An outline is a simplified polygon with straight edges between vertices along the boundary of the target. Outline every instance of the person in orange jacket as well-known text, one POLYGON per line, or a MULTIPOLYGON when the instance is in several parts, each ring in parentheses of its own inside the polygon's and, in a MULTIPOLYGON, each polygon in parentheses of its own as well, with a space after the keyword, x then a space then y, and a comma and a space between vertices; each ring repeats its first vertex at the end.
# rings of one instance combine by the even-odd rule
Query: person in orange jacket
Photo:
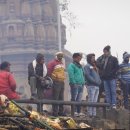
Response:
POLYGON ((10 99, 18 99, 21 97, 16 93, 15 89, 16 91, 16 82, 11 72, 10 71, 10 63, 6 61, 4 62, 2 62, 0 66, 0 94, 2 94, 6 96, 10 99))

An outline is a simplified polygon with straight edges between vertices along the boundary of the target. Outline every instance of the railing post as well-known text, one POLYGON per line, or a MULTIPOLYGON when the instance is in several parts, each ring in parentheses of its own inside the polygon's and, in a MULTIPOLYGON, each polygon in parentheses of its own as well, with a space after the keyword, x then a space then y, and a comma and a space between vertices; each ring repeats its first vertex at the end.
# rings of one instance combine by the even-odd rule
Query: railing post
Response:
POLYGON ((42 112, 42 108, 43 104, 40 102, 38 103, 37 104, 37 110, 40 114, 42 112))
POLYGON ((75 106, 73 105, 71 105, 71 116, 74 117, 75 106))
POLYGON ((106 119, 106 107, 103 107, 103 118, 106 119))

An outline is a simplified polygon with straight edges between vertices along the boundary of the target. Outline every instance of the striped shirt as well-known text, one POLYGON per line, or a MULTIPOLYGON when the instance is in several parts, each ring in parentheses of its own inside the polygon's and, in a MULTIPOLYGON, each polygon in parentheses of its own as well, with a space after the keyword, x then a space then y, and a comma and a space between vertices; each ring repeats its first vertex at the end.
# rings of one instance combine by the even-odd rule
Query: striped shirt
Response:
POLYGON ((119 65, 119 78, 127 82, 128 83, 130 83, 130 63, 123 63, 119 65))

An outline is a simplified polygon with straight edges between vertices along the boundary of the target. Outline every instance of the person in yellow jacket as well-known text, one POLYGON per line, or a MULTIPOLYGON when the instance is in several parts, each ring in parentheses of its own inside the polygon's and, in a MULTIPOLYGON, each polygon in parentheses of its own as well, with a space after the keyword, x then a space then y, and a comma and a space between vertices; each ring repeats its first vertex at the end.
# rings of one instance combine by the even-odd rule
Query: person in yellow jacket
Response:
MULTIPOLYGON (((64 100, 64 88, 65 72, 65 65, 63 61, 63 56, 64 56, 63 52, 57 52, 56 55, 55 59, 49 62, 47 67, 48 71, 48 76, 50 76, 52 78, 53 82, 53 100, 64 100)), ((63 110, 64 112, 63 105, 54 105, 52 106, 53 112, 53 116, 62 116, 64 115, 63 110)))

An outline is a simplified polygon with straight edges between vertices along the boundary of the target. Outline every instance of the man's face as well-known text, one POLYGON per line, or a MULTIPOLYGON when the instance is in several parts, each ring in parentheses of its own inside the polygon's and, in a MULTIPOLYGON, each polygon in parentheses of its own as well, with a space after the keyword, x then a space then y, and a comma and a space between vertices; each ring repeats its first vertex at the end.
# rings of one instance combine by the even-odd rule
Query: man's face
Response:
POLYGON ((106 56, 110 55, 110 52, 106 50, 104 50, 104 55, 106 56))
POLYGON ((44 62, 44 58, 42 58, 39 62, 39 64, 43 64, 44 62))
POLYGON ((62 60, 63 56, 63 54, 59 54, 58 56, 57 54, 57 58, 60 62, 62 60))
POLYGON ((80 62, 82 58, 82 56, 77 56, 74 60, 79 63, 80 63, 80 62))
POLYGON ((130 57, 127 57, 123 60, 127 63, 129 63, 129 59, 130 57))
POLYGON ((95 56, 92 56, 91 61, 91 63, 94 63, 95 61, 95 56))

